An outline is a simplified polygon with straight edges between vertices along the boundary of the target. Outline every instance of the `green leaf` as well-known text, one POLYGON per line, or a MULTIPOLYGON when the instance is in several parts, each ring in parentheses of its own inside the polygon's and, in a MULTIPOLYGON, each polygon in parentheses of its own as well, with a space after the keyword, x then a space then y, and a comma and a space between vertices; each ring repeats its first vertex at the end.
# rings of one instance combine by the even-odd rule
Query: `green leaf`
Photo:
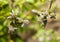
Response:
POLYGON ((0 31, 0 36, 4 35, 4 32, 2 31, 0 31))
POLYGON ((4 38, 0 38, 0 42, 6 42, 5 38, 3 37, 4 38))
POLYGON ((0 7, 4 5, 4 4, 8 4, 8 1, 6 0, 0 0, 0 7))
POLYGON ((2 20, 6 18, 4 16, 0 16, 0 20, 2 20))
POLYGON ((20 38, 16 38, 15 42, 22 42, 24 41, 20 38))
POLYGON ((10 21, 11 20, 5 20, 3 24, 3 26, 7 26, 10 21))

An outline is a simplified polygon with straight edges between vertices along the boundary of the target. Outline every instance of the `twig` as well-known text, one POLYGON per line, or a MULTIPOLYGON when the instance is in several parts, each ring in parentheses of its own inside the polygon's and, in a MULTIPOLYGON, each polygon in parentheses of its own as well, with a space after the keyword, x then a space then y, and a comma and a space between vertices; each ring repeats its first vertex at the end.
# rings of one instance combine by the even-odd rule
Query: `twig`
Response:
MULTIPOLYGON (((9 0, 9 11, 11 11, 13 7, 14 0, 9 0)), ((11 39, 11 33, 8 33, 8 42, 12 42, 10 41, 11 39)), ((9 25, 11 24, 9 23, 8 23, 9 25)), ((9 27, 7 28, 9 29, 9 27)), ((8 30, 8 31, 9 31, 10 30, 8 30)))
POLYGON ((50 3, 48 10, 48 13, 50 13, 50 10, 54 1, 55 0, 51 0, 50 3))

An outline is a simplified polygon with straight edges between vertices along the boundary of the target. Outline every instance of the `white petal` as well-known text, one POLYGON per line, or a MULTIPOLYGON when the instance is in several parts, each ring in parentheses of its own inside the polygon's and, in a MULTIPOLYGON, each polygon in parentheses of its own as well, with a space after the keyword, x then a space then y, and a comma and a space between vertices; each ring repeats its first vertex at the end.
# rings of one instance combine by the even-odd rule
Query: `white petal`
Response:
POLYGON ((6 18, 11 18, 11 16, 10 16, 6 18))
POLYGON ((14 10, 12 10, 13 15, 14 14, 14 10))
POLYGON ((20 26, 23 27, 24 27, 24 23, 20 26))

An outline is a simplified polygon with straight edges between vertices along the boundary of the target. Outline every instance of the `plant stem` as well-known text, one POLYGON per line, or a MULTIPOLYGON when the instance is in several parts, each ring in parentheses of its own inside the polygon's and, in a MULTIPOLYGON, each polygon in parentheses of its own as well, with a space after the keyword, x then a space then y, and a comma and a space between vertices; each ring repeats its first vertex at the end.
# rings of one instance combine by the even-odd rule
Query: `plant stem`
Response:
POLYGON ((51 0, 50 3, 48 10, 49 15, 50 14, 50 10, 54 1, 55 0, 51 0))
POLYGON ((14 0, 9 0, 9 9, 10 11, 13 7, 14 0))

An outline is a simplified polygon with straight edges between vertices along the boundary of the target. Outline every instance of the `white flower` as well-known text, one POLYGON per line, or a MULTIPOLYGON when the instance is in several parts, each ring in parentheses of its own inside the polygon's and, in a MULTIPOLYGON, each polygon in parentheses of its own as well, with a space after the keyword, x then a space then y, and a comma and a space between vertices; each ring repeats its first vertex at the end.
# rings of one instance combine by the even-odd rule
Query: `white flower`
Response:
POLYGON ((15 28, 9 28, 10 31, 13 31, 17 29, 18 28, 13 27, 15 28))

